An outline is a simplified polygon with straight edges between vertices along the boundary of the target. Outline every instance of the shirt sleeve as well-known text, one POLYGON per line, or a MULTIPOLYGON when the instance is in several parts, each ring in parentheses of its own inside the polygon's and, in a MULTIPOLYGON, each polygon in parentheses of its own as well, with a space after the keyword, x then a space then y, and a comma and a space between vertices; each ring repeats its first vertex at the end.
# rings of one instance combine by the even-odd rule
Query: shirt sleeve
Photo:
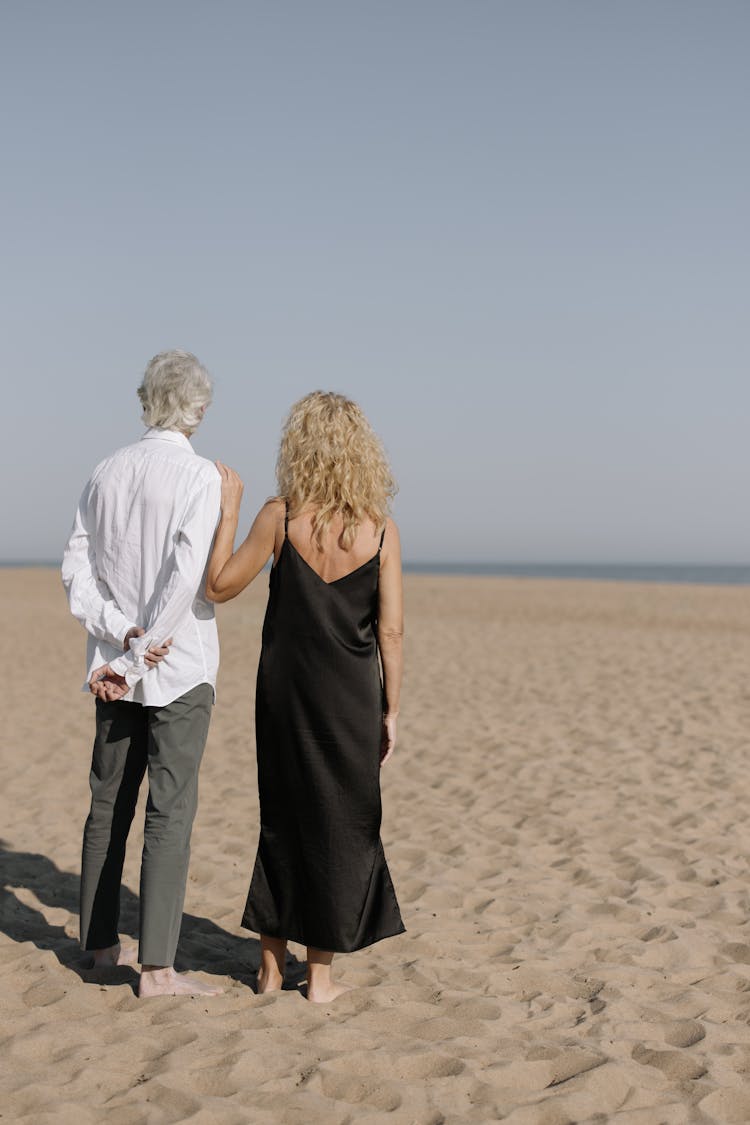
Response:
POLYGON ((106 583, 98 577, 95 554, 95 541, 90 514, 91 481, 83 491, 75 517, 71 533, 64 551, 62 567, 62 580, 66 591, 71 612, 90 634, 118 648, 123 648, 126 634, 134 625, 121 611, 106 583))
POLYGON ((173 635, 189 613, 202 584, 209 554, 220 511, 221 479, 217 472, 208 484, 203 483, 191 497, 175 539, 174 548, 170 560, 168 577, 153 608, 143 636, 131 640, 129 650, 109 664, 113 671, 124 676, 129 687, 133 688, 148 670, 144 655, 150 647, 161 644, 173 635))

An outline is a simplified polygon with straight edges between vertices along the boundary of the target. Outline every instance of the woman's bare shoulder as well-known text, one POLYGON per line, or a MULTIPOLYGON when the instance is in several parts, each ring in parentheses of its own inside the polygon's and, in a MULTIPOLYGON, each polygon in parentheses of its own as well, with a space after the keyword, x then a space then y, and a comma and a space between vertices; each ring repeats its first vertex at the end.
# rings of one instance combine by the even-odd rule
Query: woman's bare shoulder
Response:
POLYGON ((286 511, 286 503, 284 499, 279 497, 271 497, 265 501, 260 511, 267 519, 283 519, 286 511))
POLYGON ((255 518, 254 525, 259 528, 268 529, 276 527, 279 523, 283 523, 285 515, 285 503, 283 499, 274 497, 269 499, 262 505, 255 518))
POLYGON ((382 544, 382 553, 383 559, 391 556, 400 554, 400 535, 397 523, 390 517, 386 518, 382 544))

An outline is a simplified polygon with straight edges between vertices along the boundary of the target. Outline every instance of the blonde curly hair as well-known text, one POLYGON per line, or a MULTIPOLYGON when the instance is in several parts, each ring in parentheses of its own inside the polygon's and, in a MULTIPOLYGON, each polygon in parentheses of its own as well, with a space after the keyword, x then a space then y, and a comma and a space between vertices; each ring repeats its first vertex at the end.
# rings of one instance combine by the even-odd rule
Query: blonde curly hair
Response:
POLYGON ((312 509, 312 536, 322 550, 324 532, 335 515, 341 515, 344 523, 340 544, 346 550, 351 548, 360 524, 369 518, 378 530, 384 526, 390 507, 390 502, 397 490, 382 444, 356 403, 342 395, 332 392, 315 391, 302 398, 292 407, 282 432, 276 469, 279 494, 287 503, 290 519, 307 509, 312 509))

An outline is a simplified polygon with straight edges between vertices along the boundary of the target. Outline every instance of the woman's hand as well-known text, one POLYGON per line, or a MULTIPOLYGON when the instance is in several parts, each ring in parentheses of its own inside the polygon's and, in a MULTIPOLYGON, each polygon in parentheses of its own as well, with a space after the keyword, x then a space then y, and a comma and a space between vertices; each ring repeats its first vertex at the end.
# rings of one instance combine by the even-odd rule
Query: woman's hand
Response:
POLYGON ((383 720, 380 759, 381 768, 389 760, 396 746, 397 732, 397 714, 385 714, 383 720))
POLYGON ((222 514, 228 516, 238 516, 244 487, 243 483, 239 475, 234 470, 220 462, 216 461, 216 466, 221 476, 221 506, 222 514))

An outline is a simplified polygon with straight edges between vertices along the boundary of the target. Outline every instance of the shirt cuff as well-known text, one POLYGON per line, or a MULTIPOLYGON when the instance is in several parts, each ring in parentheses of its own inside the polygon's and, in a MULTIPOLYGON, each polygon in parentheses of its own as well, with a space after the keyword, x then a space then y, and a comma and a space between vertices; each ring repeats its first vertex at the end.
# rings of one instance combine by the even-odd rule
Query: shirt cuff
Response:
POLYGON ((137 684, 146 672, 147 668, 143 657, 136 658, 131 651, 110 662, 109 666, 113 672, 124 677, 130 689, 137 684))

